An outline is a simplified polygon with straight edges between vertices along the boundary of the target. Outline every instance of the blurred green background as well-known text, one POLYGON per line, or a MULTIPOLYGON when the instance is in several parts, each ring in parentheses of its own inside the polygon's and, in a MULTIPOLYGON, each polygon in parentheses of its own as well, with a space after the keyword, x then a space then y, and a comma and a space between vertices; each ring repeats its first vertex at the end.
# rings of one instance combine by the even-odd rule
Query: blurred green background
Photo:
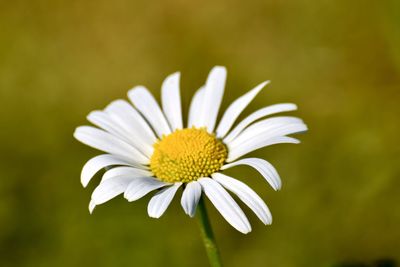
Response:
POLYGON ((89 215, 87 207, 91 193, 100 176, 86 189, 82 188, 79 179, 81 167, 91 157, 100 153, 77 142, 72 136, 75 127, 86 123, 85 117, 91 110, 104 108, 112 99, 125 98, 127 90, 138 84, 146 85, 159 98, 160 83, 168 74, 180 70, 185 113, 193 92, 202 85, 211 67, 218 64, 228 66, 228 79, 223 108, 236 98, 266 79, 273 81, 244 113, 248 114, 261 106, 281 102, 293 102, 299 104, 299 111, 292 113, 306 121, 311 131, 300 137, 302 144, 277 146, 263 149, 251 154, 265 158, 276 166, 283 180, 283 190, 275 193, 254 170, 238 167, 229 173, 249 184, 266 200, 274 216, 274 223, 266 228, 248 209, 244 208, 252 223, 253 233, 242 235, 227 224, 210 204, 210 214, 225 266, 335 266, 342 263, 372 264, 378 259, 389 259, 400 263, 400 147, 398 143, 400 108, 400 1, 387 1, 309 1, 181 1, 62 1, 1 1, 0 6, 0 135, 1 139, 0 184, 0 266, 207 266, 207 259, 195 220, 183 214, 177 197, 164 216, 158 220, 148 218, 146 208, 149 197, 130 204, 120 197, 97 208, 93 215, 89 215))

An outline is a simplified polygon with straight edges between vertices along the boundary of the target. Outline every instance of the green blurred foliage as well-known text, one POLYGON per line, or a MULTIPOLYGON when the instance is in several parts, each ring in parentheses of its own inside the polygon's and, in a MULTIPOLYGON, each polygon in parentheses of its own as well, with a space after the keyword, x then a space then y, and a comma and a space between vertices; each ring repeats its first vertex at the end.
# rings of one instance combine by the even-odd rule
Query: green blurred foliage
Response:
POLYGON ((0 182, 0 266, 207 266, 207 261, 195 220, 185 217, 177 199, 159 221, 147 217, 146 207, 149 197, 133 203, 126 203, 121 197, 97 208, 93 215, 89 215, 87 208, 91 193, 99 177, 84 190, 79 183, 80 170, 85 161, 99 153, 73 140, 72 134, 76 126, 86 124, 85 117, 91 110, 102 108, 114 99, 126 97, 127 90, 136 84, 145 84, 158 98, 161 82, 165 76, 177 70, 182 71, 182 90, 185 113, 192 94, 203 82, 210 68, 217 63, 228 67, 227 91, 223 104, 224 109, 234 99, 265 79, 273 80, 247 110, 246 114, 265 105, 281 102, 295 102, 300 106, 296 114, 307 122, 311 131, 301 137, 302 145, 284 145, 262 149, 252 154, 265 158, 274 164, 282 176, 284 184, 281 192, 274 192, 255 171, 245 168, 232 169, 230 174, 248 183, 265 199, 274 215, 274 223, 266 228, 244 207, 252 222, 253 232, 247 235, 238 234, 209 204, 212 221, 226 266, 331 266, 341 262, 373 262, 384 257, 400 262, 400 147, 396 141, 400 130, 400 5, 398 0, 386 1, 305 0, 293 1, 272 0, 264 1, 152 1, 2 0, 0 4, 0 135, 1 139, 0 182))

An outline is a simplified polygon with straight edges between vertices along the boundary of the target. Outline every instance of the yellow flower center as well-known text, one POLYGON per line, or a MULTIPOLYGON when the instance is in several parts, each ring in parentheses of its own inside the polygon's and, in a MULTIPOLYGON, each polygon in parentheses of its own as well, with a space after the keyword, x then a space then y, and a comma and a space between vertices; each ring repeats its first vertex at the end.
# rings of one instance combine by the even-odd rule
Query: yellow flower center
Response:
POLYGON ((157 178, 165 182, 188 182, 196 180, 202 177, 206 177, 217 171, 221 168, 227 157, 227 149, 224 144, 213 135, 208 133, 204 128, 185 128, 187 129, 177 130, 171 134, 166 136, 154 144, 154 152, 151 158, 150 163, 151 170, 157 178))

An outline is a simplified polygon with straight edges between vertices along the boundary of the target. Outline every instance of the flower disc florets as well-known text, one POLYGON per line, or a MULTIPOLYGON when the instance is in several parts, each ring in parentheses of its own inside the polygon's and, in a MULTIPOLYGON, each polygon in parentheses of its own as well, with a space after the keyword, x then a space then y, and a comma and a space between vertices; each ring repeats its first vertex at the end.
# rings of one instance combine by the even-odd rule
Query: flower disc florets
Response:
POLYGON ((151 158, 150 166, 152 171, 157 178, 165 182, 190 182, 202 177, 206 177, 220 170, 227 157, 228 153, 224 144, 213 135, 209 133, 203 128, 185 128, 187 129, 177 130, 171 134, 164 137, 154 144, 154 152, 151 158))

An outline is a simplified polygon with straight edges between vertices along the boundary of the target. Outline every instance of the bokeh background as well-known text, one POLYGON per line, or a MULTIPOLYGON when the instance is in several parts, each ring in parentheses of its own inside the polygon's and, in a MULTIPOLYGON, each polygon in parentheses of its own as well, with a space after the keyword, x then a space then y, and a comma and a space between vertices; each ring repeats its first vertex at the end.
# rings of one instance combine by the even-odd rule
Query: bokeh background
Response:
POLYGON ((305 119, 311 131, 300 137, 302 145, 282 145, 263 149, 253 153, 272 162, 280 173, 284 183, 281 192, 274 192, 254 170, 239 167, 228 172, 251 185, 266 200, 274 216, 273 225, 266 227, 244 206, 245 211, 251 219, 253 232, 244 236, 227 224, 210 204, 209 210, 225 266, 397 266, 400 260, 400 147, 398 142, 400 109, 400 1, 307 0, 291 1, 276 0, 258 1, 94 1, 62 0, 4 1, 0 2, 0 246, 0 266, 208 266, 196 221, 185 216, 176 199, 161 220, 147 218, 146 207, 149 197, 130 204, 121 197, 97 208, 93 215, 89 215, 87 207, 91 192, 99 180, 100 174, 87 190, 82 188, 79 179, 81 166, 98 152, 77 142, 72 136, 75 127, 86 123, 85 117, 91 110, 104 108, 112 99, 125 98, 127 90, 138 84, 147 85, 157 98, 163 78, 179 69, 182 74, 181 85, 185 112, 195 90, 202 85, 211 67, 218 64, 228 67, 227 90, 223 104, 224 109, 233 100, 266 79, 273 80, 246 111, 245 115, 263 106, 280 102, 296 102, 300 109, 293 114, 305 119))

